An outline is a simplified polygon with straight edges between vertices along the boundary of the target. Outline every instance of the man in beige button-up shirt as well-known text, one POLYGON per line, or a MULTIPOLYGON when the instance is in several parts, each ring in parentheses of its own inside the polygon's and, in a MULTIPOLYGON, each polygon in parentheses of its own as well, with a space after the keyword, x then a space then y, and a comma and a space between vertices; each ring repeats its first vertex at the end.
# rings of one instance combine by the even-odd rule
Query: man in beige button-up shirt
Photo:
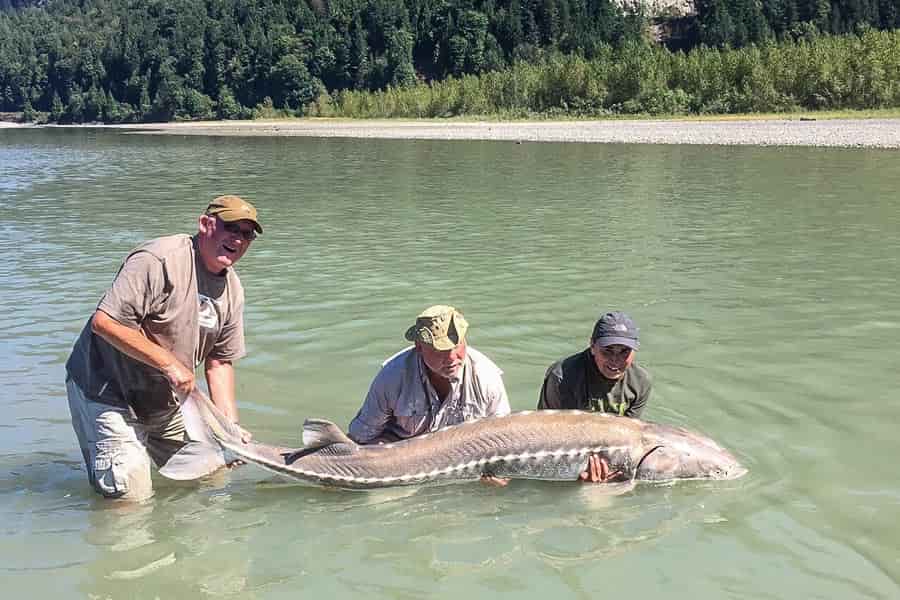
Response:
POLYGON ((417 317, 415 324, 407 330, 405 338, 415 344, 386 360, 371 385, 363 405, 349 427, 350 437, 363 444, 397 441, 448 426, 484 417, 508 415, 510 408, 500 369, 486 356, 466 343, 465 336, 468 325, 462 314, 451 306, 437 305, 427 309, 417 317))

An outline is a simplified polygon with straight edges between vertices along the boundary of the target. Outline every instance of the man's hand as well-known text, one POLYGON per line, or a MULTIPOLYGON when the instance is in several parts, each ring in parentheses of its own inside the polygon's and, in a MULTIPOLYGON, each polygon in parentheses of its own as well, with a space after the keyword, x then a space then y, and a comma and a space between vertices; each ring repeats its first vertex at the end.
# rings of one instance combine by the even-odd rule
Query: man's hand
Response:
POLYGON ((193 390, 195 386, 195 377, 193 372, 189 370, 177 360, 165 366, 161 370, 168 380, 174 391, 179 401, 184 401, 193 390))
POLYGON ((617 470, 612 473, 606 460, 592 453, 589 457, 589 461, 587 469, 580 474, 580 480, 584 482, 601 483, 605 483, 613 480, 622 475, 622 470, 617 470))
POLYGON ((241 441, 245 444, 249 443, 252 439, 252 434, 248 431, 241 427, 239 424, 235 423, 235 427, 236 426, 240 433, 241 441))
MULTIPOLYGON (((239 432, 242 443, 247 444, 252 440, 252 434, 248 431, 241 427, 238 423, 234 423, 234 425, 239 432)), ((233 469, 241 466, 247 463, 241 459, 237 458, 226 465, 228 468, 233 469)))
POLYGON ((508 485, 510 479, 506 478, 501 478, 486 474, 482 474, 481 478, 481 482, 486 485, 494 487, 504 487, 508 485))

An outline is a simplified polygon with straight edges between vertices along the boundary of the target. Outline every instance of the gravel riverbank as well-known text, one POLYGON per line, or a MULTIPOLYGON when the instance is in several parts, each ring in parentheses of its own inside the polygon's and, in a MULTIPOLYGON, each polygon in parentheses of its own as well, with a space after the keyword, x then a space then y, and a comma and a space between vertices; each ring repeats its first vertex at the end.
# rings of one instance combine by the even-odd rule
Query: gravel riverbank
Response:
POLYGON ((365 120, 306 119, 298 120, 194 122, 109 126, 137 132, 184 135, 339 137, 352 138, 527 141, 542 142, 622 143, 789 146, 900 148, 900 119, 756 120, 691 121, 685 120, 526 121, 480 122, 422 120, 365 120))
MULTIPOLYGON (((681 120, 527 121, 354 120, 346 119, 315 119, 185 122, 114 125, 80 125, 71 127, 98 127, 150 134, 222 136, 286 136, 397 139, 484 140, 523 142, 551 142, 789 146, 884 148, 900 149, 900 118, 803 120, 791 119, 715 120, 701 121, 681 120)), ((0 127, 31 127, 0 121, 0 127)))

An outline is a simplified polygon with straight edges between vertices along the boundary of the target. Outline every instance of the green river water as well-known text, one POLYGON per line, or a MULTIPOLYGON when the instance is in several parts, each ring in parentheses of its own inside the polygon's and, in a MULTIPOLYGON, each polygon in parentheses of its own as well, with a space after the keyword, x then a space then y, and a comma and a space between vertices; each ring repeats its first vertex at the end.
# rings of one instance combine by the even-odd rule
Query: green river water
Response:
POLYGON ((900 246, 900 154, 889 150, 147 136, 86 129, 0 130, 0 517, 0 572, 6 598, 509 598, 851 599, 900 597, 900 511, 898 365, 900 246), (266 231, 237 266, 246 290, 248 355, 237 367, 242 422, 260 440, 297 446, 304 417, 325 417, 347 427, 383 359, 405 346, 403 333, 419 310, 436 302, 459 306, 470 323, 469 341, 502 367, 513 410, 534 408, 545 369, 554 360, 584 348, 597 315, 609 309, 627 310, 642 328, 639 361, 654 375, 654 393, 644 418, 701 430, 734 451, 751 470, 741 481, 642 485, 625 495, 609 497, 592 485, 517 481, 500 490, 475 483, 362 494, 289 485, 250 465, 193 485, 158 481, 156 496, 140 506, 104 502, 88 487, 65 401, 64 363, 73 342, 128 250, 150 236, 193 231, 207 200, 223 192, 243 195, 257 203, 266 231))

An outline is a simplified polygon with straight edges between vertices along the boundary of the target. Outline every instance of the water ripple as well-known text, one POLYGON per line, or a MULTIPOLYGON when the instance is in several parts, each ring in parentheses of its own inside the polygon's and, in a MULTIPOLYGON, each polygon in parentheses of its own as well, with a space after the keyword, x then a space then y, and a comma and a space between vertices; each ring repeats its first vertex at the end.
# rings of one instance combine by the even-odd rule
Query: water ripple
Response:
POLYGON ((41 595, 52 582, 78 596, 190 597, 229 594, 241 597, 363 593, 377 597, 531 594, 586 598, 621 588, 636 596, 681 598, 784 597, 785 588, 824 598, 894 597, 900 570, 893 551, 900 532, 885 515, 896 514, 894 362, 900 246, 900 168, 895 153, 841 150, 323 140, 231 139, 130 136, 84 128, 18 131, 0 138, 0 246, 5 259, 0 265, 0 406, 6 411, 0 438, 0 499, 9 594, 41 595), (195 231, 197 215, 210 197, 239 192, 256 202, 267 230, 238 266, 247 296, 247 358, 237 365, 242 418, 260 439, 297 445, 305 415, 349 422, 383 359, 407 345, 402 335, 420 309, 438 302, 458 305, 470 321, 469 341, 500 364, 514 409, 534 408, 545 368, 558 358, 585 349, 594 319, 608 308, 629 310, 641 326, 640 362, 654 374, 654 393, 645 417, 704 431, 737 453, 752 471, 741 481, 642 487, 612 500, 573 486, 518 482, 501 491, 472 485, 358 495, 274 483, 250 466, 194 484, 156 481, 156 496, 129 508, 103 502, 90 491, 66 411, 63 365, 73 342, 128 251, 150 236, 195 231))

